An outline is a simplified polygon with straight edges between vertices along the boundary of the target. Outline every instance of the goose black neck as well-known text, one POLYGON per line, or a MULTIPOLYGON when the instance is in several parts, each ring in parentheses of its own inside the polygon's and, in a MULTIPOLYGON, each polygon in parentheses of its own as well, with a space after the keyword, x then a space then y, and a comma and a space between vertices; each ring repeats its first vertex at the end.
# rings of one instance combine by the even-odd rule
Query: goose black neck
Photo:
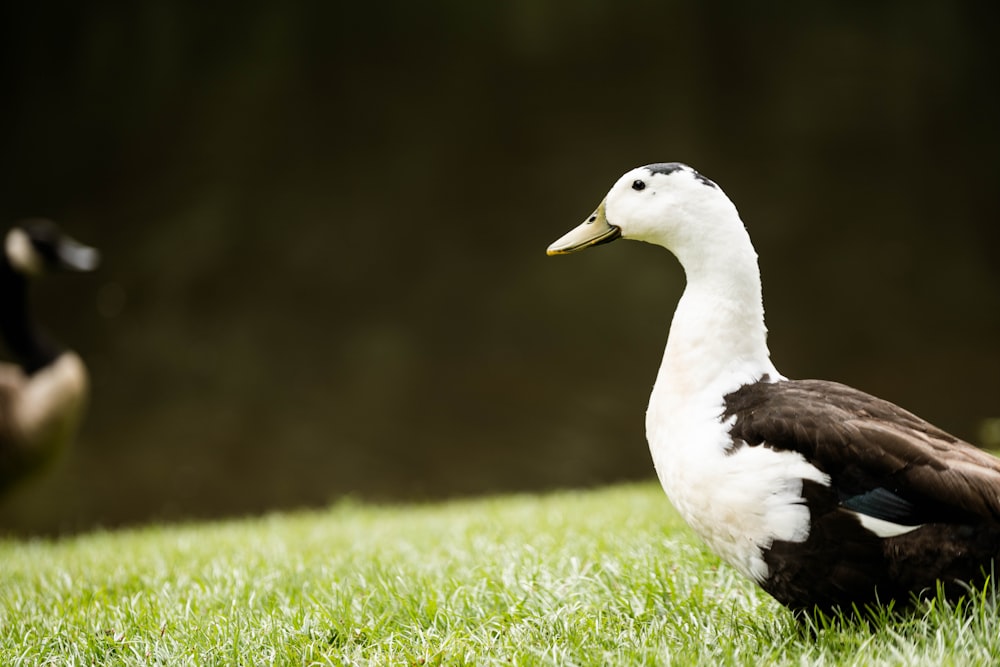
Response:
POLYGON ((28 279, 11 267, 5 255, 0 252, 0 332, 10 353, 27 374, 33 374, 53 362, 64 350, 41 330, 30 317, 28 302, 28 279))

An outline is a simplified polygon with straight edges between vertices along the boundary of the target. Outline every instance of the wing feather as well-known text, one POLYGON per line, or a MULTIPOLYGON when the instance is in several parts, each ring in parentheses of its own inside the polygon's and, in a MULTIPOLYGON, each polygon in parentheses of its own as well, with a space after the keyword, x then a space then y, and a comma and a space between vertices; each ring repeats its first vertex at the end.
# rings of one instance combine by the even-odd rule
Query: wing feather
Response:
POLYGON ((749 383, 725 397, 724 418, 732 421, 731 434, 739 446, 762 446, 799 452, 820 470, 828 474, 844 506, 887 520, 901 513, 911 525, 937 521, 950 522, 967 518, 1000 519, 1000 460, 936 427, 892 403, 838 383, 814 380, 749 383), (888 504, 889 497, 897 499, 894 506, 888 504))

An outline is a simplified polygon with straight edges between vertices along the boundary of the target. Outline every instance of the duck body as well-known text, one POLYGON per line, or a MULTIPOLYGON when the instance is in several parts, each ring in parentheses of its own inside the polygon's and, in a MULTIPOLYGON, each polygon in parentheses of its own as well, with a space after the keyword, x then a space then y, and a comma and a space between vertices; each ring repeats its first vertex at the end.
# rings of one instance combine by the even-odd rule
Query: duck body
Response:
POLYGON ((938 582, 952 599, 968 592, 967 585, 981 586, 1000 552, 1000 461, 889 402, 838 383, 813 380, 787 381, 749 384, 726 396, 724 414, 734 449, 763 448, 798 454, 829 478, 827 484, 804 479, 800 496, 810 515, 808 536, 800 541, 775 539, 762 554, 769 571, 760 584, 781 602, 796 609, 846 607, 893 600, 904 606, 915 595, 935 595, 938 582))
POLYGON ((757 256, 736 208, 717 185, 683 164, 662 163, 631 170, 618 181, 592 216, 548 248, 550 254, 563 254, 620 238, 648 241, 670 249, 684 267, 687 284, 676 310, 646 416, 646 431, 653 462, 665 492, 681 516, 718 556, 792 610, 859 608, 875 602, 909 604, 914 595, 935 594, 938 582, 953 597, 982 582, 1000 551, 1000 461, 890 403, 838 383, 815 380, 788 380, 773 366, 767 345, 757 256))
POLYGON ((49 270, 89 271, 96 267, 99 258, 96 251, 80 244, 62 234, 54 224, 45 220, 30 220, 15 225, 6 235, 0 261, 0 334, 16 363, 0 363, 0 492, 5 491, 55 458, 74 436, 85 406, 88 389, 88 378, 85 365, 79 355, 63 347, 39 328, 30 315, 28 303, 29 281, 49 270))

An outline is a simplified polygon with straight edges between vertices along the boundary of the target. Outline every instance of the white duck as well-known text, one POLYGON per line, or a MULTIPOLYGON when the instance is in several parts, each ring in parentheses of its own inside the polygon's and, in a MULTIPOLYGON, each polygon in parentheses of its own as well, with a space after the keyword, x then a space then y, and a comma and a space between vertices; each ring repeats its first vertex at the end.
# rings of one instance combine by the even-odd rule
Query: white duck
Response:
POLYGON ((42 331, 30 317, 28 302, 29 281, 49 270, 91 271, 99 262, 98 252, 62 234, 56 225, 48 220, 34 219, 17 223, 6 234, 0 260, 0 334, 17 364, 0 363, 0 492, 41 467, 59 453, 74 436, 84 406, 88 385, 86 369, 78 354, 62 347, 42 331))
POLYGON ((938 581, 952 598, 966 592, 966 583, 980 584, 1000 552, 1000 461, 890 403, 836 382, 786 379, 773 367, 767 345, 757 256, 735 206, 716 184, 681 163, 660 163, 637 168, 620 177, 591 217, 548 247, 549 255, 564 254, 620 238, 644 241, 670 249, 685 269, 687 284, 672 321, 664 357, 651 395, 646 418, 647 438, 660 483, 678 512, 720 557, 792 610, 860 608, 875 601, 909 603, 914 595, 933 594, 938 581))

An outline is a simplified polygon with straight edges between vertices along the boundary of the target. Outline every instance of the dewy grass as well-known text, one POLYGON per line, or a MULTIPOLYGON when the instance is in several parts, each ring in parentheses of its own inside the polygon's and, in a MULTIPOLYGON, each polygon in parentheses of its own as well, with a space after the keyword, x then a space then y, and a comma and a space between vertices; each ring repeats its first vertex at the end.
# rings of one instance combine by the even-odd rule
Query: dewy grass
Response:
POLYGON ((91 534, 57 541, 0 541, 0 665, 528 665, 997 664, 1000 659, 996 602, 987 596, 951 606, 936 598, 906 617, 881 616, 869 626, 841 618, 798 625, 784 609, 710 555, 676 517, 658 486, 643 483, 594 491, 496 498, 411 507, 376 507, 344 502, 327 511, 277 515, 256 519, 91 534))

